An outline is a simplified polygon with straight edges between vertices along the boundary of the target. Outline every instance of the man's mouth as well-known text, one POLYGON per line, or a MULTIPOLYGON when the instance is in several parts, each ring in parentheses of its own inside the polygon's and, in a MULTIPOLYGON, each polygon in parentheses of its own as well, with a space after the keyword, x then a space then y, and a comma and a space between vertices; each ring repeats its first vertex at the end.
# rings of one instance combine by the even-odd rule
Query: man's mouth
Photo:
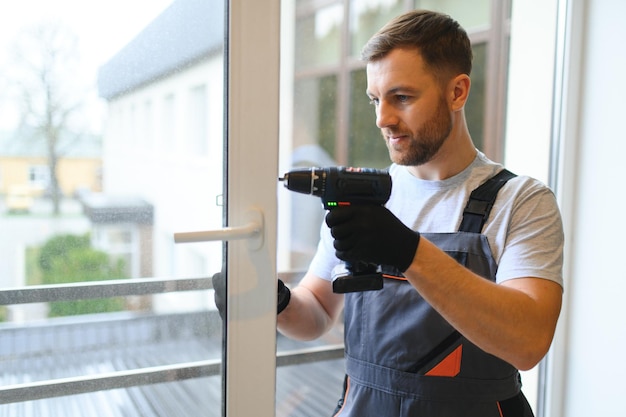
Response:
POLYGON ((392 134, 390 135, 386 135, 387 140, 390 145, 393 145, 398 144, 403 141, 407 139, 408 137, 407 135, 397 134, 392 134))

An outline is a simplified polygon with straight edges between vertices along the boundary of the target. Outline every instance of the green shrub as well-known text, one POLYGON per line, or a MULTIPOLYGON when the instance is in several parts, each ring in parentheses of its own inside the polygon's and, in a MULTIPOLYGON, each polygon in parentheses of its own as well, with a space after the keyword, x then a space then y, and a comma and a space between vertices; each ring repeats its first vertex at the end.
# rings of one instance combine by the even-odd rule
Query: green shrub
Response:
MULTIPOLYGON (((41 249, 38 262, 42 274, 42 283, 43 285, 107 280, 125 278, 123 261, 112 262, 106 253, 92 248, 90 242, 89 235, 59 235, 48 240, 41 249)), ((96 299, 69 301, 59 301, 50 303, 50 310, 49 314, 51 317, 119 311, 124 309, 124 298, 100 298, 96 299)))

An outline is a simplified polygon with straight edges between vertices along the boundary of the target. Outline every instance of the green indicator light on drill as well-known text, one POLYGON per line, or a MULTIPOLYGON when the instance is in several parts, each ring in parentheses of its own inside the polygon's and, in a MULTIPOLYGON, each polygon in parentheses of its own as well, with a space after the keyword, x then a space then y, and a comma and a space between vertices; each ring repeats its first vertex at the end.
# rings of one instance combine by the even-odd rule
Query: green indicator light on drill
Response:
POLYGON ((332 207, 336 207, 338 205, 337 202, 327 202, 327 206, 332 207))

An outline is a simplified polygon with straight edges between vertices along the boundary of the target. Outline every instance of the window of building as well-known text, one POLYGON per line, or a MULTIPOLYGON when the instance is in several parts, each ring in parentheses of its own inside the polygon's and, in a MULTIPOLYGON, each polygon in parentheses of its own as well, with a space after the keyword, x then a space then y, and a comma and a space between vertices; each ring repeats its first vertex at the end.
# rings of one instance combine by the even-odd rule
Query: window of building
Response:
POLYGON ((206 156, 208 149, 208 110, 207 85, 200 85, 191 88, 189 91, 188 115, 187 136, 187 150, 190 155, 206 156))
POLYGON ((142 146, 148 153, 154 150, 155 119, 153 112, 153 104, 150 99, 146 99, 143 104, 141 119, 141 131, 140 129, 142 146))
POLYGON ((176 104, 176 97, 172 92, 163 98, 162 108, 162 115, 160 119, 162 123, 162 130, 160 134, 160 140, 158 149, 162 152, 170 153, 174 151, 176 142, 177 119, 176 104))
POLYGON ((50 168, 46 165, 33 165, 29 167, 29 171, 28 176, 30 185, 37 188, 42 190, 46 188, 50 183, 50 168))
POLYGON ((135 225, 122 223, 115 225, 105 225, 95 226, 92 232, 92 242, 94 247, 104 251, 112 257, 113 261, 122 260, 127 277, 139 277, 139 237, 135 225))

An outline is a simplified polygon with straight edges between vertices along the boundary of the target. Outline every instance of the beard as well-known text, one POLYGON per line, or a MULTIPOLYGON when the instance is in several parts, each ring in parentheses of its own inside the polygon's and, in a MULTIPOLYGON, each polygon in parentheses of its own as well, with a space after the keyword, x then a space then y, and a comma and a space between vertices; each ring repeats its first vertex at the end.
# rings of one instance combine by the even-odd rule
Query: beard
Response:
MULTIPOLYGON (((425 122, 421 128, 413 134, 408 134, 408 143, 403 143, 396 145, 392 145, 387 139, 386 141, 391 161, 399 165, 414 166, 422 165, 432 160, 439 151, 447 139, 452 129, 452 119, 444 99, 439 102, 435 115, 425 122)), ((386 131, 395 133, 391 128, 386 131)))

